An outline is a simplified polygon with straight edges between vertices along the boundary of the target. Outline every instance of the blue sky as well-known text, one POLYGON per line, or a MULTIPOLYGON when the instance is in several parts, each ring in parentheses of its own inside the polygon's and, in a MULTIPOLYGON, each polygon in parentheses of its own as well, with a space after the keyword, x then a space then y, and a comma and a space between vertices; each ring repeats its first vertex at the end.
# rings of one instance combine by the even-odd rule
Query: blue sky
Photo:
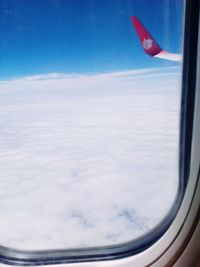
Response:
POLYGON ((155 38, 160 46, 171 52, 181 53, 182 22, 183 18, 183 0, 165 0, 161 1, 153 0, 83 0, 47 0, 43 1, 31 0, 20 0, 14 1, 2 0, 0 4, 0 79, 6 79, 28 75, 54 73, 95 73, 143 68, 171 66, 178 64, 157 59, 152 59, 143 52, 130 19, 131 14, 139 17, 155 38))

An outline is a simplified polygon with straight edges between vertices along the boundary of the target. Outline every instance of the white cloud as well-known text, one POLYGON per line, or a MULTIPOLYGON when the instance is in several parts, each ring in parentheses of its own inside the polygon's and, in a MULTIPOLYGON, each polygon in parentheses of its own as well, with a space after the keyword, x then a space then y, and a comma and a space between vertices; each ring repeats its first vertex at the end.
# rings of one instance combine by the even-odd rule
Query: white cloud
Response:
POLYGON ((133 79, 145 79, 156 75, 157 76, 170 75, 179 74, 179 68, 169 67, 171 68, 151 68, 141 69, 122 71, 103 73, 93 74, 71 74, 57 73, 41 74, 23 77, 15 79, 7 80, 0 81, 0 86, 1 90, 5 88, 6 89, 19 86, 24 88, 29 87, 37 86, 41 87, 46 86, 54 87, 59 85, 67 87, 76 86, 82 87, 95 82, 106 82, 110 81, 113 82, 113 80, 116 82, 127 80, 130 78, 133 79))
POLYGON ((52 73, 45 75, 36 75, 13 80, 0 82, 0 129, 1 133, 0 146, 0 196, 1 202, 0 219, 0 227, 1 245, 22 249, 46 249, 94 246, 128 241, 144 233, 159 223, 171 206, 175 197, 178 181, 178 138, 180 87, 180 77, 177 69, 152 69, 136 70, 90 75, 52 73))

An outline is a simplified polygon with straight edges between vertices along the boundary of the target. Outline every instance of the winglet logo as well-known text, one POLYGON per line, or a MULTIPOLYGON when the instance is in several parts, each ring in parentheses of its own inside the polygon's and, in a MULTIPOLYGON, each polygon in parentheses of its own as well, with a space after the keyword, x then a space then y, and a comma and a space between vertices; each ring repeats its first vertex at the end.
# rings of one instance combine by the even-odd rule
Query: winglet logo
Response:
POLYGON ((152 48, 152 43, 154 42, 150 39, 145 39, 144 37, 143 44, 144 49, 148 50, 152 48))

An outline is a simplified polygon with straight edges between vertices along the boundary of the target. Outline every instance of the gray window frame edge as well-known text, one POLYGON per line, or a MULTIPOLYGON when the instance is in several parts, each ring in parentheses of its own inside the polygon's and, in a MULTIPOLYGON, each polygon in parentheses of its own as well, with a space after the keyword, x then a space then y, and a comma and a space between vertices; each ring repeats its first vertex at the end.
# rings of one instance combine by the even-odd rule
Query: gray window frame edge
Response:
MULTIPOLYGON (((188 116, 193 114, 193 104, 195 98, 195 112, 194 125, 184 112, 181 117, 187 119, 181 121, 182 128, 186 131, 181 138, 181 149, 184 145, 184 150, 179 152, 183 157, 180 162, 180 169, 181 177, 179 185, 179 193, 170 211, 158 226, 147 234, 131 242, 124 243, 119 245, 94 248, 64 250, 34 251, 23 251, 0 246, 0 263, 12 265, 27 265, 31 266, 38 265, 66 264, 68 266, 79 266, 84 262, 84 266, 108 266, 108 261, 115 266, 147 266, 151 265, 156 266, 165 266, 168 255, 176 255, 183 250, 183 246, 180 240, 185 240, 189 233, 195 228, 197 215, 199 212, 199 197, 200 183, 198 179, 199 172, 200 152, 199 143, 200 145, 200 126, 196 114, 200 114, 199 83, 199 77, 196 84, 191 84, 197 80, 193 76, 196 71, 196 66, 195 61, 199 62, 199 54, 197 55, 197 42, 191 32, 198 34, 199 6, 199 0, 186 0, 185 31, 184 53, 183 74, 183 80, 184 90, 188 95, 182 97, 182 110, 190 110, 188 116), (196 92, 196 99, 195 96, 195 88, 199 88, 196 92), (191 148, 191 137, 192 135, 192 149, 191 148), (189 119, 189 127, 187 124, 189 119), (193 97, 192 102, 190 97, 193 97)), ((169 257, 170 262, 175 261, 176 257, 169 257)), ((197 70, 199 75, 199 64, 197 70)))

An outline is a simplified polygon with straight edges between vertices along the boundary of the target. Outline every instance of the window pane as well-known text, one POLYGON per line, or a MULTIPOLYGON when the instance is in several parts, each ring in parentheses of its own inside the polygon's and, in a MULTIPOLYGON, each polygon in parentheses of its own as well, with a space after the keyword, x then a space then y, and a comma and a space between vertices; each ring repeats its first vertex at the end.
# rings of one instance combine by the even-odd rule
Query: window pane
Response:
MULTIPOLYGON (((176 196, 178 185, 178 163, 179 121, 181 82, 181 63, 152 57, 144 52, 130 17, 137 16, 164 50, 181 54, 182 48, 183 1, 157 1, 133 0, 113 1, 109 0, 21 1, 6 1, 0 1, 0 77, 0 219, 0 245, 20 249, 44 249, 75 248, 117 244, 132 240, 146 233, 158 224, 170 210, 176 196)), ((152 46, 152 39, 142 40, 147 53, 152 46)))

